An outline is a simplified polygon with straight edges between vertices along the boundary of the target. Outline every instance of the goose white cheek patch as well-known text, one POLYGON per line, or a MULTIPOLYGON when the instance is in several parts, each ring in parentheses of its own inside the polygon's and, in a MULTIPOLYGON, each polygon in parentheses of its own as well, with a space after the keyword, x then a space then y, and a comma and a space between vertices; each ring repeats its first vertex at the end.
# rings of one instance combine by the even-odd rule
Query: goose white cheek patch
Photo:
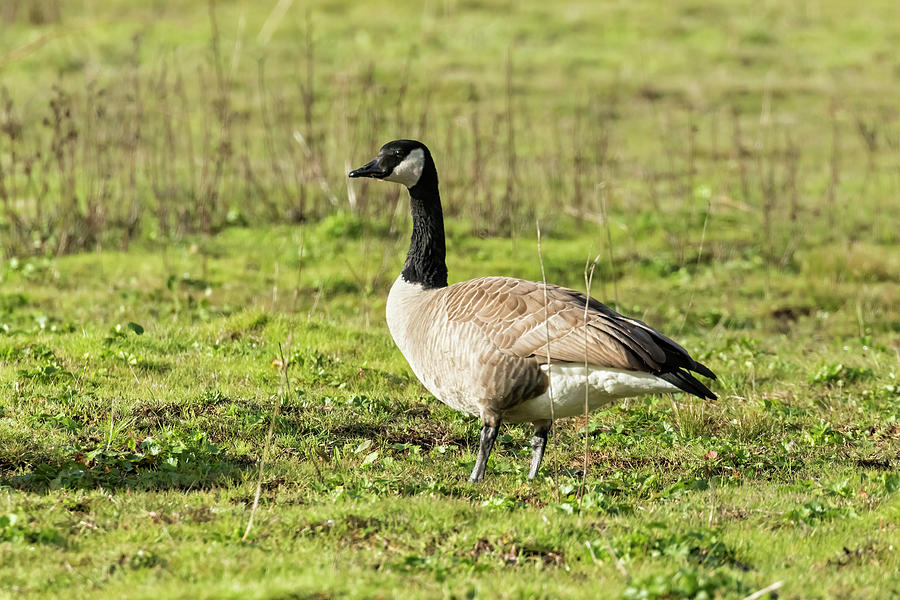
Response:
POLYGON ((384 178, 388 181, 400 183, 408 187, 414 186, 418 181, 422 174, 425 160, 424 152, 420 147, 411 151, 403 161, 394 168, 391 174, 384 178))

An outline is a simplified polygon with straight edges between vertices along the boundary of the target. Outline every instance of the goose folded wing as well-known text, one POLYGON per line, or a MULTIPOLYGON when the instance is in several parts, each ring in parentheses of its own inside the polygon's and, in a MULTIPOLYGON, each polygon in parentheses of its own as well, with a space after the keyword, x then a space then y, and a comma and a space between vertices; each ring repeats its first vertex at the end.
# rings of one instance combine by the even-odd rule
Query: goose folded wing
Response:
POLYGON ((484 340, 501 351, 541 361, 587 363, 604 367, 657 373, 676 372, 685 369, 715 378, 711 371, 691 358, 684 348, 640 321, 624 317, 601 303, 574 290, 542 283, 502 277, 489 277, 456 284, 448 291, 447 308, 449 320, 469 322, 476 325, 484 340), (585 301, 588 305, 585 316, 585 301))

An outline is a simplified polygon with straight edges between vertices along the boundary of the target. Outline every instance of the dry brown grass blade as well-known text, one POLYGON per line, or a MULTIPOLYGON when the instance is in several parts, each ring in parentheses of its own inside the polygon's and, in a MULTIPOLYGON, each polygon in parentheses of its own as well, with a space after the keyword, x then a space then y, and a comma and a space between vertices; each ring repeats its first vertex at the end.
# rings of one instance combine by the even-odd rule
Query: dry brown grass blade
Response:
MULTIPOLYGON (((549 323, 549 311, 547 291, 547 283, 542 253, 540 221, 536 221, 536 225, 538 258, 539 258, 543 288, 543 295, 544 313, 547 347, 547 356, 548 396, 550 403, 550 414, 551 424, 548 436, 552 435, 555 425, 555 420, 552 385, 552 379, 550 370, 551 362, 550 338, 549 323)), ((557 502, 560 500, 559 486, 555 486, 557 502)))
MULTIPOLYGON (((698 270, 701 262, 704 245, 706 237, 707 228, 711 211, 711 202, 707 200, 707 207, 703 225, 695 268, 698 270)), ((697 287, 692 285, 688 305, 684 312, 681 324, 678 331, 679 335, 683 332, 686 322, 693 307, 696 288, 697 287)))
POLYGON ((282 377, 280 382, 279 389, 266 437, 266 441, 260 461, 259 473, 253 501, 246 529, 241 539, 242 542, 247 540, 254 522, 255 515, 258 509, 266 463, 271 448, 275 423, 279 414, 284 398, 285 391, 287 388, 289 364, 285 357, 283 346, 279 342, 279 352, 281 363, 282 377))
POLYGON ((0 69, 18 60, 24 59, 44 46, 48 43, 56 39, 75 32, 76 28, 65 27, 57 29, 41 36, 30 42, 12 50, 6 54, 0 57, 0 69))
POLYGON ((584 345, 584 374, 585 384, 584 415, 585 419, 584 426, 584 442, 583 469, 581 485, 579 492, 579 499, 583 498, 583 495, 586 488, 586 478, 588 469, 589 457, 589 445, 588 422, 590 409, 589 404, 588 367, 588 332, 587 323, 593 277, 599 256, 598 254, 593 260, 586 261, 584 275, 586 292, 586 296, 584 308, 584 327, 583 331, 584 345))
POLYGON ((293 0, 279 0, 273 7, 269 15, 263 25, 258 35, 258 40, 263 46, 267 45, 275 31, 280 25, 286 14, 293 4, 293 0))
POLYGON ((745 597, 743 600, 756 600, 764 595, 774 591, 782 587, 785 581, 781 580, 773 583, 745 597))

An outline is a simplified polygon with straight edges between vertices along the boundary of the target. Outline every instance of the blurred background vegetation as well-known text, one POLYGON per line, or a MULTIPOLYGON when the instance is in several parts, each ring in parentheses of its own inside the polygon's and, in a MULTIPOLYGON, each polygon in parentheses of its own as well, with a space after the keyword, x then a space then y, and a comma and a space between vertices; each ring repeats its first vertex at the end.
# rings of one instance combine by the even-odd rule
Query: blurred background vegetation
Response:
MULTIPOLYGON (((350 187, 344 175, 390 138, 419 137, 433 149, 441 176, 445 210, 482 236, 533 236, 535 217, 551 229, 611 223, 610 241, 634 254, 645 243, 670 253, 676 266, 695 261, 704 224, 708 222, 707 259, 722 260, 743 257, 790 270, 798 250, 826 246, 836 253, 856 242, 875 250, 898 243, 896 200, 900 187, 900 27, 900 5, 891 1, 867 3, 863 12, 855 1, 710 3, 690 0, 669 3, 445 1, 437 2, 171 2, 6 0, 0 8, 0 245, 7 257, 124 247, 136 239, 170 240, 233 226, 309 222, 336 213, 391 222, 405 210, 394 186, 350 187)), ((899 267, 891 261, 874 265, 875 271, 899 267)))

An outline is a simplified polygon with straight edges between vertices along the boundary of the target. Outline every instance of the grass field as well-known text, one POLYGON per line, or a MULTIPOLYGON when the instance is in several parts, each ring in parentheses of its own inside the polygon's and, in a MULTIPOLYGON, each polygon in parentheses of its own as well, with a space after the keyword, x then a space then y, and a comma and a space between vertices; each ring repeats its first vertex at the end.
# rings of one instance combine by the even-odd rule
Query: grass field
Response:
POLYGON ((900 594, 900 252, 897 198, 900 193, 900 7, 895 3, 642 3, 372 2, 72 2, 11 0, 0 7, 0 469, 0 598, 378 598, 743 598, 778 583, 764 598, 892 598, 900 594), (591 294, 671 335, 718 374, 715 403, 677 395, 637 398, 555 426, 540 479, 528 483, 528 428, 504 427, 482 485, 465 481, 475 460, 479 423, 436 402, 416 380, 387 333, 383 318, 386 293, 402 262, 409 231, 406 198, 393 186, 346 181, 347 169, 365 163, 385 140, 421 137, 435 154, 446 209, 450 282, 490 273, 541 279, 535 221, 548 280, 584 289, 586 261, 597 259, 591 294))

